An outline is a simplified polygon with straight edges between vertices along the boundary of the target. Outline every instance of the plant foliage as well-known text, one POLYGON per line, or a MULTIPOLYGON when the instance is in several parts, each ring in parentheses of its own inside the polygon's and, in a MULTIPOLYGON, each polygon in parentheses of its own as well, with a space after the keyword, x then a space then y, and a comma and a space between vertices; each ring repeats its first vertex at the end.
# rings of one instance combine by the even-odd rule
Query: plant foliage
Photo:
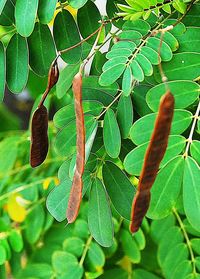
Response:
POLYGON ((200 75, 200 24, 199 19, 200 5, 198 0, 113 0, 101 1, 107 16, 100 8, 97 1, 85 0, 52 1, 42 0, 1 0, 0 5, 0 96, 3 101, 6 86, 12 93, 17 94, 26 90, 34 100, 31 119, 39 104, 46 86, 50 66, 53 61, 58 61, 60 72, 58 82, 51 90, 44 104, 50 114, 54 111, 53 121, 49 120, 48 136, 49 140, 49 151, 46 161, 39 167, 32 169, 29 163, 30 131, 18 131, 19 124, 16 119, 1 106, 2 123, 0 130, 0 278, 5 279, 10 272, 14 278, 68 279, 91 278, 176 279, 200 279, 200 143, 199 139, 200 127, 199 79, 200 75), (168 88, 175 98, 175 109, 167 148, 151 191, 150 207, 138 232, 133 235, 129 232, 132 202, 135 195, 146 152, 153 130, 161 98, 168 88), (72 83, 81 66, 83 73, 82 92, 85 132, 85 165, 82 196, 83 200, 77 220, 71 224, 67 224, 66 213, 76 166, 76 122, 72 83), (7 129, 16 130, 10 134, 7 129))

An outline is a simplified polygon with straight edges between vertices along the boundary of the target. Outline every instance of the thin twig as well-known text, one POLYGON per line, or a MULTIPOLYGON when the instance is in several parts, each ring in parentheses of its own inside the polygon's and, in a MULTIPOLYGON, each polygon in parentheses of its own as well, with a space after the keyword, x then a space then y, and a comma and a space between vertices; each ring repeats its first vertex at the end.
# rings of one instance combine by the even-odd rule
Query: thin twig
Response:
POLYGON ((192 249, 191 243, 186 230, 185 229, 184 225, 176 209, 174 208, 173 207, 173 212, 177 220, 182 231, 188 247, 188 249, 190 253, 191 261, 193 265, 193 274, 197 274, 196 273, 195 258, 194 253, 192 249))
POLYGON ((85 247, 81 258, 79 264, 81 266, 83 266, 84 261, 88 251, 89 250, 92 239, 92 236, 90 236, 87 241, 85 247))
POLYGON ((197 122, 199 118, 200 110, 200 100, 197 107, 197 109, 194 116, 192 117, 194 118, 190 132, 188 139, 187 138, 187 143, 185 153, 182 155, 186 158, 188 155, 189 149, 193 139, 193 136, 197 122))
POLYGON ((122 94, 122 90, 114 99, 103 111, 100 115, 96 117, 96 120, 99 120, 100 119, 102 115, 104 115, 109 108, 113 105, 122 94))

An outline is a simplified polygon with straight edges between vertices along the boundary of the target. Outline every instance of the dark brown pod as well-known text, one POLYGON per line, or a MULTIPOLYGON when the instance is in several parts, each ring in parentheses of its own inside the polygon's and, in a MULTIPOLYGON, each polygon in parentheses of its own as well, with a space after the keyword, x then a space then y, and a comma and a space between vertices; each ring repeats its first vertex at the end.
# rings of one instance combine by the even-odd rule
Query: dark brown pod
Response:
POLYGON ((47 155, 48 151, 48 115, 46 107, 42 104, 34 113, 32 118, 31 129, 31 144, 30 159, 30 163, 33 168, 38 166, 43 163, 47 155))
POLYGON ((146 213, 149 207, 150 199, 150 191, 153 184, 156 178, 159 168, 160 163, 163 158, 166 151, 172 121, 173 117, 174 107, 174 98, 172 94, 168 91, 161 99, 159 109, 151 139, 145 155, 143 167, 141 173, 137 192, 133 200, 131 218, 131 222, 130 229, 132 233, 136 232, 139 228, 146 213))
POLYGON ((74 77, 73 84, 74 101, 75 107, 76 122, 77 138, 76 143, 77 149, 76 166, 75 173, 73 179, 71 191, 68 203, 67 214, 67 219, 69 223, 70 223, 74 222, 78 214, 82 198, 82 185, 83 187, 82 176, 84 171, 85 157, 85 135, 84 120, 84 116, 82 104, 82 75, 79 73, 74 77))

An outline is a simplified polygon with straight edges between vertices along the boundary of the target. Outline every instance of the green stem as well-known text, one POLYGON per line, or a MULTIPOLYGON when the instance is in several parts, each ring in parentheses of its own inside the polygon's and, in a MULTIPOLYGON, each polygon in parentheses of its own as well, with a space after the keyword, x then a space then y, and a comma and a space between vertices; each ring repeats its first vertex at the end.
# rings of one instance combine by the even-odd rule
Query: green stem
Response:
POLYGON ((92 236, 90 236, 87 241, 85 247, 81 258, 79 264, 81 266, 83 266, 84 261, 88 251, 89 250, 92 239, 92 236))
POLYGON ((173 212, 176 218, 183 233, 184 237, 186 241, 187 246, 190 254, 191 260, 193 267, 193 273, 196 274, 195 258, 192 248, 191 243, 186 230, 185 229, 184 225, 176 209, 174 208, 173 207, 173 212))

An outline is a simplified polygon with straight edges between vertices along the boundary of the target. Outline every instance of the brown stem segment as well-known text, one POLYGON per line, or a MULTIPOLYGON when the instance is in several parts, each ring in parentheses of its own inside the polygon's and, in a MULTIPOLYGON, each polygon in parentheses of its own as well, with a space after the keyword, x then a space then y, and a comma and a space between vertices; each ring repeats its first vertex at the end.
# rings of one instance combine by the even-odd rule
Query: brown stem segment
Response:
POLYGON ((68 203, 67 213, 67 217, 68 223, 70 223, 74 222, 78 214, 79 209, 82 198, 82 191, 83 183, 82 178, 84 170, 85 158, 85 137, 84 116, 82 104, 82 77, 81 73, 79 73, 74 77, 73 84, 74 101, 75 107, 76 122, 77 138, 77 143, 76 141, 77 148, 76 167, 73 179, 72 186, 68 203))
POLYGON ((133 200, 132 208, 130 229, 132 233, 137 232, 141 225, 143 219, 149 207, 150 199, 150 191, 153 184, 156 178, 160 163, 164 156, 167 147, 169 134, 170 132, 174 109, 174 98, 172 94, 168 91, 162 98, 160 104, 159 109, 151 139, 145 155, 143 167, 141 172, 140 179, 137 192, 133 200))

